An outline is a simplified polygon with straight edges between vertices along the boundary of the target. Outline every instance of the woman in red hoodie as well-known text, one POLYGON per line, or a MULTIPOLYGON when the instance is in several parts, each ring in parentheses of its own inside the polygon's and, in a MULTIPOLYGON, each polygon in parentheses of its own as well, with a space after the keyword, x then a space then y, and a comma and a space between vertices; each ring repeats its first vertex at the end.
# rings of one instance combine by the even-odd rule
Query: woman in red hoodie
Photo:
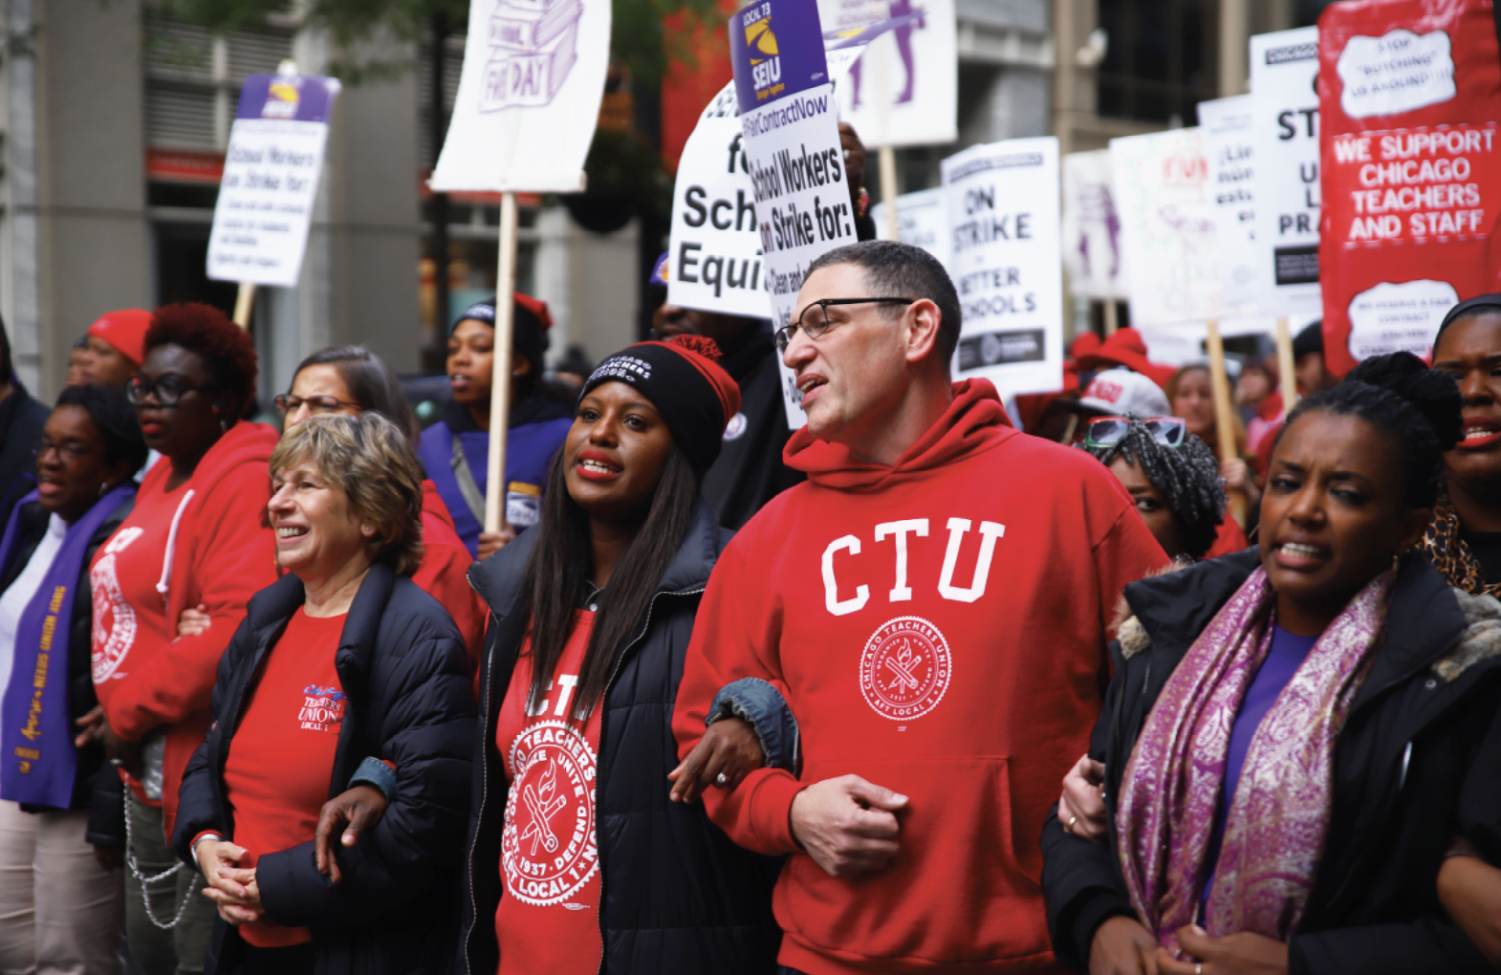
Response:
MULTIPOLYGON (((346 345, 322 350, 305 358, 294 375, 289 393, 276 397, 276 404, 284 417, 284 429, 289 429, 313 415, 333 413, 356 414, 372 410, 394 421, 415 444, 420 428, 402 393, 396 376, 382 359, 361 345, 346 345)), ((465 639, 472 662, 477 662, 487 610, 468 584, 465 575, 473 561, 456 531, 452 517, 431 479, 422 481, 422 525, 423 557, 412 580, 447 608, 465 639)))
POLYGON ((98 736, 127 779, 127 941, 133 960, 148 975, 201 971, 214 921, 213 905, 196 892, 192 873, 179 868, 167 844, 183 770, 209 725, 208 705, 220 656, 245 613, 248 598, 277 579, 273 536, 261 518, 270 495, 267 463, 278 436, 272 427, 240 420, 253 398, 257 364, 251 338, 216 309, 198 303, 159 308, 147 333, 142 368, 126 387, 147 444, 165 457, 144 479, 133 512, 95 556, 91 571, 94 605, 93 676, 101 707, 84 731, 98 736), (177 620, 190 607, 202 607, 212 625, 196 635, 176 637, 177 620))

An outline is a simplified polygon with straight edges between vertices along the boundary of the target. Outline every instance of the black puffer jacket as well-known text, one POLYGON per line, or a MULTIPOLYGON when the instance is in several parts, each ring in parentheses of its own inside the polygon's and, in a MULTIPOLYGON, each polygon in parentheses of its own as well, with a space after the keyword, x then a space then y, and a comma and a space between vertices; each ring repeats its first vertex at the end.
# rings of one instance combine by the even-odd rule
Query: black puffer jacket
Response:
MULTIPOLYGON (((287 850, 258 857, 257 878, 267 916, 282 925, 311 927, 319 975, 400 975, 448 971, 457 919, 457 873, 464 817, 468 804, 475 714, 465 644, 447 611, 408 578, 398 578, 382 563, 366 575, 348 613, 335 663, 348 702, 330 778, 329 798, 344 792, 350 776, 364 758, 375 757, 395 764, 397 784, 383 818, 350 849, 337 848, 343 880, 334 886, 315 867, 312 840, 287 850)), ((256 594, 220 663, 212 700, 214 725, 188 765, 181 788, 172 847, 193 868, 191 841, 206 829, 233 838, 235 820, 224 796, 223 769, 257 668, 305 597, 302 580, 291 574, 256 594)), ((237 971, 243 943, 235 930, 219 920, 205 972, 237 971)))
MULTIPOLYGON (((89 567, 98 548, 110 537, 133 508, 133 498, 119 506, 97 529, 89 540, 73 599, 69 636, 68 686, 70 719, 76 720, 98 704, 91 671, 92 603, 89 567)), ((0 566, 0 594, 9 588, 24 569, 47 532, 50 516, 36 500, 21 507, 18 524, 20 539, 14 556, 8 565, 0 566)), ((87 809, 91 806, 94 779, 104 765, 104 751, 101 742, 92 741, 78 752, 71 809, 87 809)), ((118 774, 111 769, 105 774, 118 780, 118 774)))
MULTIPOLYGON (((1490 863, 1501 862, 1501 605, 1453 591, 1425 560, 1408 557, 1393 588, 1385 635, 1335 746, 1333 809, 1326 848, 1302 924, 1289 946, 1290 975, 1398 975, 1491 971, 1483 958, 1445 914, 1437 899, 1436 877, 1452 832, 1468 836, 1490 863)), ((1044 825, 1042 881, 1054 947, 1060 960, 1082 973, 1087 967, 1093 933, 1108 916, 1132 914, 1119 865, 1115 819, 1120 780, 1147 715, 1173 669, 1208 623, 1260 563, 1255 549, 1127 586, 1123 594, 1135 616, 1110 647, 1115 672, 1091 743, 1091 755, 1106 764, 1105 794, 1110 815, 1110 836, 1103 846, 1064 833, 1054 811, 1044 825)))
MULTIPOLYGON (((597 781, 597 840, 603 892, 600 915, 603 950, 601 972, 611 975, 770 975, 781 939, 771 911, 771 891, 781 862, 741 850, 708 820, 701 804, 670 803, 667 775, 678 763, 670 721, 701 594, 730 533, 720 529, 710 508, 700 499, 677 557, 661 580, 646 618, 619 654, 603 707, 597 781)), ((481 727, 477 745, 461 949, 468 975, 493 975, 499 962, 494 919, 502 894, 499 865, 507 787, 502 758, 494 746, 497 721, 527 625, 523 587, 529 557, 542 532, 533 530, 470 570, 470 581, 492 609, 481 675, 481 727)))

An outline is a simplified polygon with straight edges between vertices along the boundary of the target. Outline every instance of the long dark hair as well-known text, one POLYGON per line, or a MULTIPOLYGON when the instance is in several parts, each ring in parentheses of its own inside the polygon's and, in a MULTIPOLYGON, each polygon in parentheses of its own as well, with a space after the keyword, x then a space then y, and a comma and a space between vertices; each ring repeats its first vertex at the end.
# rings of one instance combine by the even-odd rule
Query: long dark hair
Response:
MULTIPOLYGON (((613 670, 616 654, 646 616, 658 584, 675 557, 687 531, 700 484, 685 455, 675 444, 667 459, 647 513, 634 538, 613 571, 607 589, 602 592, 574 698, 573 716, 584 721, 603 697, 613 670)), ((531 529, 540 533, 527 568, 525 590, 531 621, 532 682, 528 697, 529 710, 536 710, 548 689, 572 631, 578 601, 591 574, 592 552, 588 514, 568 494, 561 451, 551 466, 540 524, 531 529)))

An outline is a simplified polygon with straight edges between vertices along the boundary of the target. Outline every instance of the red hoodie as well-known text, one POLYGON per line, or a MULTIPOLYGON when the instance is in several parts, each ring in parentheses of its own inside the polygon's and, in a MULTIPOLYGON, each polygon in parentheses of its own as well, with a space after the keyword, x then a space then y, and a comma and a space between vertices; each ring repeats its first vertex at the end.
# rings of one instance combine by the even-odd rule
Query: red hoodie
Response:
POLYGON ((423 556, 419 569, 411 576, 416 584, 431 595, 447 609, 467 644, 472 666, 477 669, 488 609, 468 584, 467 572, 473 560, 456 531, 452 517, 431 480, 423 480, 422 516, 423 556))
POLYGON ((722 685, 744 676, 769 680, 782 689, 801 728, 802 780, 782 770, 758 769, 730 794, 711 788, 704 797, 710 816, 739 844, 767 854, 799 854, 788 825, 791 802, 803 785, 851 773, 911 797, 900 819, 900 853, 885 869, 848 880, 832 879, 806 855, 791 856, 773 897, 776 918, 786 933, 779 962, 808 973, 905 972, 960 965, 988 970, 1059 970, 1050 951, 1041 892, 1039 835, 1064 773, 1086 749, 1108 674, 1107 627, 1121 587, 1168 562, 1116 479, 1085 453, 1011 430, 991 383, 976 379, 955 385, 955 400, 941 419, 891 467, 855 462, 848 449, 798 433, 785 448, 786 463, 809 474, 809 480, 775 498, 735 537, 718 560, 699 611, 677 700, 674 729, 684 756, 702 734, 708 704, 722 685))
MULTIPOLYGON (((168 641, 135 641, 131 613, 101 605, 101 595, 96 592, 94 634, 96 688, 113 730, 126 740, 137 741, 159 726, 167 725, 162 790, 167 837, 171 835, 182 772, 210 726, 209 704, 220 658, 245 615, 249 598, 277 580, 274 535, 262 522, 270 496, 269 457, 279 437, 273 427, 242 421, 228 431, 200 460, 170 520, 137 521, 132 514, 95 556, 93 571, 100 571, 117 538, 126 543, 125 533, 166 535, 165 559, 156 588, 165 601, 168 641), (173 639, 182 610, 203 604, 212 621, 209 630, 197 636, 173 639)), ((163 493, 173 465, 165 459, 153 467, 140 486, 139 497, 163 493)), ((120 590, 105 579, 104 592, 120 590)))

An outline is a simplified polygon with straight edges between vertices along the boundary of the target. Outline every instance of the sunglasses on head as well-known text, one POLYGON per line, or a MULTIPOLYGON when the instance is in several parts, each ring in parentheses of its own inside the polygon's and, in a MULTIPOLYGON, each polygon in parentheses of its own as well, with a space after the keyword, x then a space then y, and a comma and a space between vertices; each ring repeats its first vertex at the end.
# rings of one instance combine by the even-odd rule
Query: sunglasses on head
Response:
POLYGON ((1187 437, 1186 423, 1183 419, 1174 417, 1160 417, 1138 420, 1122 417, 1101 417, 1091 421, 1086 429, 1085 442, 1087 446, 1102 448, 1116 446, 1124 439, 1132 425, 1141 426, 1155 442, 1174 448, 1181 446, 1187 437))

